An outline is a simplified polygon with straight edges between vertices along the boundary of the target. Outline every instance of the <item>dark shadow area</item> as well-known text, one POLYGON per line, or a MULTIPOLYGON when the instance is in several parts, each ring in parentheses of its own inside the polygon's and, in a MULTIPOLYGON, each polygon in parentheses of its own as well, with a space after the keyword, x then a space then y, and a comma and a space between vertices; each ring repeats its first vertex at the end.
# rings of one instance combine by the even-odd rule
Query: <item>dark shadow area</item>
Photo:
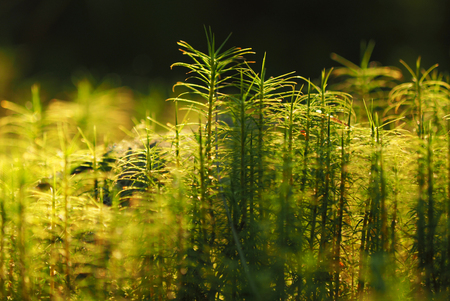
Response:
POLYGON ((306 77, 318 78, 322 69, 338 65, 330 59, 330 53, 335 52, 354 62, 358 62, 360 58, 360 41, 373 39, 376 43, 373 59, 385 65, 401 66, 397 60, 402 59, 411 64, 421 55, 424 68, 439 62, 441 71, 450 70, 450 17, 450 2, 445 0, 428 1, 424 0, 410 1, 395 0, 367 1, 300 1, 288 0, 275 2, 264 0, 256 2, 242 1, 187 1, 175 0, 161 1, 87 0, 83 1, 67 0, 54 1, 44 0, 19 0, 0 2, 0 98, 11 98, 16 94, 38 80, 51 99, 63 91, 74 89, 73 80, 88 75, 98 81, 106 81, 116 86, 126 85, 142 93, 148 93, 149 84, 156 81, 169 87, 178 80, 184 79, 184 70, 170 69, 170 64, 184 59, 175 43, 183 39, 198 49, 207 48, 203 25, 211 26, 219 42, 226 38, 229 33, 233 33, 228 46, 251 47, 256 51, 255 60, 259 62, 266 51, 268 75, 277 75, 292 71, 306 77))

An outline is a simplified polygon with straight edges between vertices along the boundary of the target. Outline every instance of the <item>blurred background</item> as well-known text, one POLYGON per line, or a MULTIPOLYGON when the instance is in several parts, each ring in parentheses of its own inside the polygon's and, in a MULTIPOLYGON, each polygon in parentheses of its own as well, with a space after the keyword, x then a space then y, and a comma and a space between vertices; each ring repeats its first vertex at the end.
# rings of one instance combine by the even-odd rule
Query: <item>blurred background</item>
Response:
POLYGON ((173 83, 186 77, 183 68, 170 69, 171 63, 188 60, 178 50, 177 41, 184 40, 199 50, 206 50, 204 25, 211 26, 219 43, 231 33, 227 46, 251 47, 256 53, 252 59, 260 64, 262 56, 267 52, 267 71, 269 75, 279 75, 293 70, 304 77, 318 78, 322 69, 339 65, 330 59, 330 53, 334 52, 354 62, 360 63, 360 41, 374 40, 376 44, 372 58, 384 65, 400 66, 399 58, 413 66, 418 56, 422 56, 423 66, 427 68, 436 63, 440 64, 439 71, 450 71, 450 0, 382 0, 372 1, 350 0, 333 1, 319 0, 312 1, 292 0, 269 1, 167 0, 4 0, 0 2, 0 98, 19 102, 29 97, 31 84, 40 83, 44 103, 54 98, 65 99, 71 91, 76 91, 77 82, 86 77, 94 85, 125 86, 132 90, 135 97, 149 100, 169 98, 173 83))

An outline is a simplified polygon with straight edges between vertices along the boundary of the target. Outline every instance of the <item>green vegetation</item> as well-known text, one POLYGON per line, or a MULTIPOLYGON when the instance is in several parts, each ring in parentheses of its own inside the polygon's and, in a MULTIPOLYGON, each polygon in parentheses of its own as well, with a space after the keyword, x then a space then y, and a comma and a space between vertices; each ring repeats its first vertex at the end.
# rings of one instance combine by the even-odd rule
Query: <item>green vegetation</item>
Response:
POLYGON ((318 82, 291 73, 267 78, 264 58, 260 65, 245 60, 252 55, 251 49, 225 48, 225 42, 218 46, 211 31, 207 31, 207 52, 201 52, 182 40, 179 45, 190 62, 176 63, 172 67, 188 69, 188 79, 173 86, 178 96, 171 98, 174 120, 166 124, 151 114, 130 126, 126 108, 132 97, 122 89, 93 90, 87 81, 79 82, 77 99, 69 102, 55 101, 44 107, 40 99, 39 85, 32 86, 32 100, 23 106, 7 101, 0 104, 11 113, 1 119, 0 190, 0 300, 447 300, 450 295, 450 129, 450 82, 433 67, 423 71, 418 58, 414 69, 402 62, 406 71, 405 80, 400 70, 370 63, 373 42, 364 46, 360 67, 333 53, 332 58, 344 66, 323 71, 318 82), (119 129, 128 135, 122 142, 119 129))

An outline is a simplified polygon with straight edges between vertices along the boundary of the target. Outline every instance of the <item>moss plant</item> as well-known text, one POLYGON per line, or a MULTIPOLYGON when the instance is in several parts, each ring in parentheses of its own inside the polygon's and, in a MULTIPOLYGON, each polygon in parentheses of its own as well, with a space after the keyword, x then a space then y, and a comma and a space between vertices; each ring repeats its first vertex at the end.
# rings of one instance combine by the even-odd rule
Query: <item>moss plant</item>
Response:
POLYGON ((7 300, 422 300, 447 300, 450 293, 450 210, 449 195, 450 145, 448 140, 450 87, 434 66, 423 71, 417 59, 415 71, 403 63, 411 79, 404 81, 399 69, 369 63, 374 44, 363 45, 361 65, 357 66, 334 53, 333 58, 344 66, 322 72, 318 82, 290 73, 270 77, 266 67, 266 54, 255 70, 247 57, 253 53, 251 49, 227 48, 225 42, 217 44, 213 32, 206 29, 207 47, 205 53, 182 41, 179 45, 189 61, 173 64, 188 69, 188 80, 173 86, 179 95, 171 100, 175 102, 174 125, 163 123, 150 111, 142 121, 123 114, 131 111, 131 95, 124 89, 103 89, 82 81, 77 84, 78 93, 71 102, 53 101, 46 106, 41 103, 39 85, 33 86, 29 103, 22 107, 9 100, 1 103, 9 112, 0 122, 0 298, 7 300), (120 125, 124 135, 114 133, 120 125), (357 107, 366 107, 364 115, 357 107))
POLYGON ((351 62, 335 53, 331 53, 331 58, 342 65, 344 67, 338 67, 333 70, 333 76, 339 81, 331 88, 341 91, 345 91, 351 94, 354 98, 353 107, 361 118, 364 114, 364 110, 363 101, 374 101, 375 105, 377 111, 382 111, 385 105, 384 104, 388 96, 388 92, 402 79, 402 72, 397 68, 393 67, 381 66, 379 63, 370 61, 375 45, 374 40, 367 43, 361 42, 361 62, 359 66, 351 62))

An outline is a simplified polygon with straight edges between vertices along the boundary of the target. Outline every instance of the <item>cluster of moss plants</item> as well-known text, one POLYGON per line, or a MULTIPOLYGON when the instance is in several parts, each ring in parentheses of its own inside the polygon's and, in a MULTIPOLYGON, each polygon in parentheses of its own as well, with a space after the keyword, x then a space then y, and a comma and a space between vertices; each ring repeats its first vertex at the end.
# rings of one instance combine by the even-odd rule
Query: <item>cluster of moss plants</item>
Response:
POLYGON ((175 63, 173 68, 186 68, 189 78, 173 87, 178 96, 169 99, 175 106, 174 120, 166 125, 153 117, 135 121, 130 131, 125 108, 117 102, 130 96, 119 88, 95 92, 87 82, 80 82, 76 99, 70 102, 55 101, 45 108, 41 105, 39 87, 32 86, 32 100, 23 107, 5 100, 1 105, 12 113, 1 118, 0 189, 0 300, 425 300, 446 300, 450 295, 450 142, 449 136, 450 86, 447 78, 436 71, 436 66, 423 70, 418 59, 414 70, 402 61, 407 72, 404 77, 398 68, 380 66, 369 61, 374 43, 364 44, 360 67, 335 54, 331 57, 344 66, 322 72, 317 82, 290 72, 273 78, 266 75, 265 58, 259 65, 246 60, 253 54, 251 49, 225 48, 225 42, 217 44, 210 29, 207 34, 207 51, 203 52, 182 41, 178 43, 189 62, 175 63), (113 132, 121 127, 128 137, 119 142, 113 132))

